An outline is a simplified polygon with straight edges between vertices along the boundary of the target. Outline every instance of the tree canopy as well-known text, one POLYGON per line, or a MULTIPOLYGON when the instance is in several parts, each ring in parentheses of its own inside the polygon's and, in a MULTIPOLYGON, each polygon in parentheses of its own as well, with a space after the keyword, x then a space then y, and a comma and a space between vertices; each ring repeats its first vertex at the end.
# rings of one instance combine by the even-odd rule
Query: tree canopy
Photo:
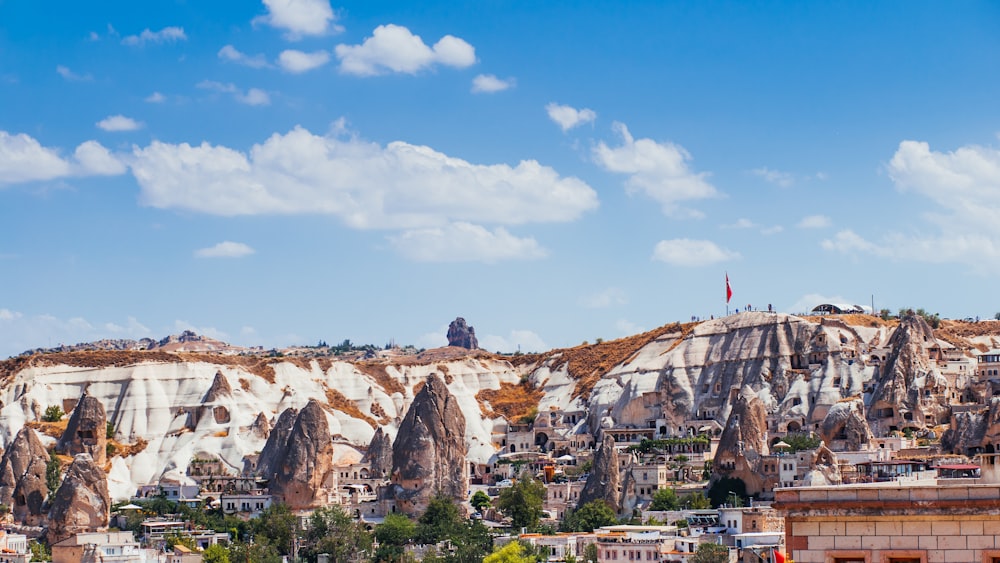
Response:
POLYGON ((543 502, 546 490, 542 484, 526 473, 517 483, 502 490, 496 504, 503 514, 511 518, 514 529, 525 528, 532 531, 537 527, 542 515, 543 502))

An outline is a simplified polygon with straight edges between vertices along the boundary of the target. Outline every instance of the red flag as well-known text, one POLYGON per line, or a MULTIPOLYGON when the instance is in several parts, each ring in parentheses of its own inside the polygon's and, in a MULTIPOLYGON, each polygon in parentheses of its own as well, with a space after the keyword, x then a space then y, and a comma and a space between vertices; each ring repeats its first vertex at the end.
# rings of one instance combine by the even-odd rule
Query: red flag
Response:
POLYGON ((728 276, 728 274, 726 274, 726 303, 728 304, 732 296, 732 292, 729 281, 728 276))
POLYGON ((773 552, 773 562, 776 563, 785 563, 785 555, 777 550, 778 549, 774 549, 773 552))

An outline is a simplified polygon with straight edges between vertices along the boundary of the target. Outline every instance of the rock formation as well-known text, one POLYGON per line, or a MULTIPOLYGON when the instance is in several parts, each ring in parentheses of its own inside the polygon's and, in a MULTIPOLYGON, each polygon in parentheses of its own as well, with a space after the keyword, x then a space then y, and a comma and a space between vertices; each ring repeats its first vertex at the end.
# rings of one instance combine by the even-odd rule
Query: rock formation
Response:
POLYGON ((49 513, 47 537, 50 544, 60 541, 77 533, 107 529, 109 523, 111 502, 108 491, 107 476, 87 453, 76 455, 54 497, 49 513))
POLYGON ((594 500, 602 500, 617 512, 620 511, 620 500, 622 480, 619 469, 618 457, 615 446, 615 440, 609 433, 605 433, 601 444, 595 454, 591 470, 583 489, 581 490, 577 507, 581 507, 594 500))
POLYGON ((838 485, 842 483, 839 467, 836 455, 822 443, 817 449, 813 450, 809 464, 809 468, 804 476, 802 486, 823 486, 838 485))
POLYGON ((991 397, 988 407, 977 411, 956 413, 952 416, 949 429, 945 431, 941 438, 941 447, 943 452, 949 452, 962 455, 973 455, 980 452, 991 453, 1000 452, 1000 397, 991 397))
POLYGON ((767 412, 762 400, 754 394, 749 387, 744 387, 735 401, 725 428, 722 433, 713 464, 713 477, 718 476, 737 478, 743 480, 748 494, 755 494, 763 490, 764 484, 760 466, 761 456, 770 454, 767 442, 767 412))
POLYGON ((229 398, 232 394, 232 389, 227 380, 221 371, 217 371, 212 384, 206 393, 202 400, 202 407, 199 408, 198 417, 199 421, 211 414, 216 424, 227 424, 230 420, 230 414, 228 409, 225 405, 219 404, 220 399, 229 398))
POLYGON ((450 323, 447 334, 447 338, 450 346, 460 347, 468 349, 478 349, 478 344, 473 327, 468 325, 463 317, 459 317, 450 323))
POLYGON ((468 487, 468 475, 466 458, 467 448, 465 439, 466 421, 456 398, 451 394, 443 380, 436 373, 431 375, 414 399, 401 424, 393 444, 391 477, 392 485, 388 490, 400 511, 409 514, 422 513, 434 495, 440 493, 459 501, 465 500, 468 487))
POLYGON ((105 410, 102 403, 94 397, 85 393, 73 410, 68 422, 67 427, 56 445, 56 451, 65 455, 72 456, 83 453, 88 454, 96 464, 103 467, 107 462, 107 422, 105 410))
POLYGON ((40 524, 43 517, 43 503, 49 492, 46 483, 46 467, 50 457, 34 430, 25 426, 18 433, 13 441, 4 452, 0 465, 0 502, 10 507, 15 521, 34 526, 40 524))
POLYGON ((393 455, 392 441, 380 426, 376 431, 370 443, 367 451, 362 461, 369 464, 371 478, 384 478, 388 477, 392 469, 393 455))
POLYGON ((924 400, 925 393, 929 396, 946 396, 947 382, 928 356, 927 348, 938 345, 932 329, 922 317, 912 314, 902 318, 899 325, 888 342, 890 352, 878 374, 868 413, 868 419, 872 428, 880 434, 912 428, 918 430, 937 423, 948 413, 948 405, 924 400))
POLYGON ((271 430, 270 422, 264 412, 260 412, 251 425, 249 429, 251 435, 265 440, 269 437, 271 430))
POLYGON ((863 449, 867 449, 874 437, 868 424, 865 415, 864 403, 860 397, 856 397, 832 405, 820 426, 819 433, 820 438, 834 449, 841 451, 857 451, 863 449))
POLYGON ((259 476, 269 480, 270 492, 279 498, 293 510, 302 510, 326 504, 325 493, 333 487, 334 475, 332 466, 333 448, 326 411, 318 401, 311 400, 302 410, 287 409, 281 414, 262 451, 257 465, 259 476))

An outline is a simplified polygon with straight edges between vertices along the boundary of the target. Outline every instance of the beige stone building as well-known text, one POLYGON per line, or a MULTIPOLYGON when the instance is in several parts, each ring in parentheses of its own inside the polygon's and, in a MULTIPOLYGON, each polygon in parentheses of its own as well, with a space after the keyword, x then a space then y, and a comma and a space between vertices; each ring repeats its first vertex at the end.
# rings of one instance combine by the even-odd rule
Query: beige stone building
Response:
POLYGON ((791 488, 776 490, 775 509, 785 517, 786 551, 796 563, 1000 563, 1000 484, 968 479, 940 479, 935 481, 890 482, 847 486, 791 488))

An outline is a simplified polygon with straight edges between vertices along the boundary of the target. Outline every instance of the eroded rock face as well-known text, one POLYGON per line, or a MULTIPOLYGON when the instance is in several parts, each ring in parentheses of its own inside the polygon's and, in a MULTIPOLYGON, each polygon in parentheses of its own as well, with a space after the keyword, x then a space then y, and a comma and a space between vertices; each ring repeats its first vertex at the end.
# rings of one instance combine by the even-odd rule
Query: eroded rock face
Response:
POLYGON ((84 394, 73 411, 68 422, 67 427, 56 446, 56 451, 65 455, 74 456, 83 453, 88 454, 96 464, 103 467, 107 462, 107 420, 105 410, 102 403, 94 397, 88 394, 84 394))
POLYGON ((54 496, 49 514, 47 536, 49 543, 54 543, 81 532, 99 531, 107 529, 109 521, 111 503, 108 491, 107 476, 88 454, 78 454, 69 468, 58 490, 54 496))
POLYGON ((264 412, 260 412, 251 425, 249 430, 252 435, 266 440, 269 437, 271 430, 270 422, 264 412))
POLYGON ((449 346, 454 346, 469 349, 478 349, 478 344, 473 327, 468 325, 464 318, 459 317, 450 323, 447 335, 449 346))
POLYGON ((622 482, 615 445, 615 441, 609 433, 605 433, 601 444, 594 456, 591 472, 580 494, 578 508, 594 500, 602 500, 616 511, 620 511, 620 492, 622 482))
POLYGON ((288 408, 281 414, 262 451, 257 465, 259 475, 269 480, 269 490, 293 510, 313 508, 326 503, 325 492, 333 487, 333 446, 326 413, 322 405, 317 400, 312 400, 299 412, 288 408))
POLYGON ((866 419, 864 405, 861 398, 856 398, 833 404, 820 426, 820 438, 833 449, 841 451, 857 451, 863 449, 867 449, 874 437, 866 419))
POLYGON ((929 396, 947 396, 947 381, 932 363, 926 351, 927 347, 937 344, 931 328, 921 316, 909 315, 903 318, 888 343, 891 350, 877 379, 871 402, 871 407, 867 414, 871 427, 882 436, 890 431, 910 428, 920 430, 937 423, 948 413, 949 405, 920 400, 926 392, 929 396))
POLYGON ((219 371, 217 371, 212 384, 203 398, 202 403, 203 406, 199 409, 198 416, 199 421, 210 415, 216 424, 225 424, 230 422, 230 414, 227 407, 219 403, 220 399, 231 397, 232 393, 232 389, 225 376, 219 371))
POLYGON ((392 445, 392 441, 380 426, 376 431, 370 443, 364 459, 362 461, 370 464, 370 475, 374 478, 384 478, 388 476, 392 469, 393 452, 392 445))
POLYGON ((465 441, 466 422, 457 400, 449 391, 445 383, 437 374, 433 374, 415 397, 401 424, 392 448, 392 463, 391 480, 393 485, 387 491, 396 501, 397 508, 404 513, 415 514, 423 512, 431 498, 439 492, 458 501, 464 500, 468 489, 468 476, 466 459, 467 447, 465 441))
POLYGON ((809 465, 809 469, 804 476, 803 482, 803 486, 823 486, 838 485, 842 483, 837 457, 831 450, 821 443, 817 449, 813 450, 809 465))
POLYGON ((48 494, 46 482, 46 466, 49 459, 49 454, 33 429, 23 426, 3 455, 0 465, 0 502, 10 507, 15 521, 33 526, 40 525, 44 517, 43 504, 48 494))
POLYGON ((942 451, 963 455, 973 455, 978 452, 995 453, 1000 451, 1000 397, 991 397, 988 408, 972 412, 964 412, 956 413, 952 416, 950 426, 941 438, 942 451))
POLYGON ((743 480, 748 494, 758 494, 764 487, 764 480, 761 470, 761 456, 770 454, 767 442, 767 412, 763 401, 753 393, 749 387, 744 387, 734 402, 732 411, 720 438, 720 442, 713 463, 713 479, 717 477, 731 477, 743 480))

